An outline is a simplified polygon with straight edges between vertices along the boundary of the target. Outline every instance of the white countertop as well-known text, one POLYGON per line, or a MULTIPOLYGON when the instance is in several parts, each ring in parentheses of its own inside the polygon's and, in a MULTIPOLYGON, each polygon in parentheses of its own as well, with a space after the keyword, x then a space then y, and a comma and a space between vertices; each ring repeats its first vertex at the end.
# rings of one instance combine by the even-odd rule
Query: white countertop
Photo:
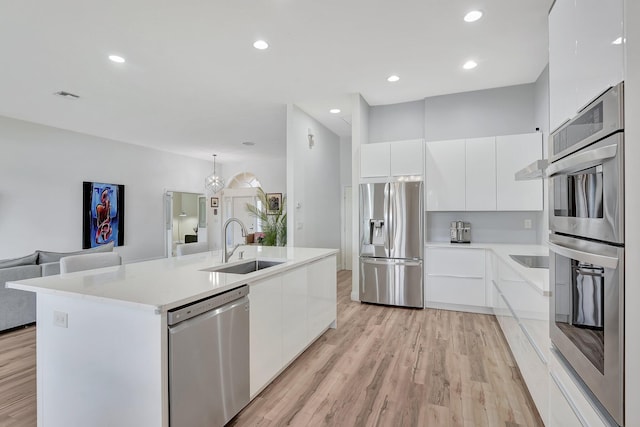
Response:
POLYGON ((543 245, 531 245, 515 244, 493 243, 480 243, 458 244, 446 242, 427 242, 425 246, 429 247, 466 248, 470 248, 490 250, 535 289, 543 295, 550 296, 549 283, 549 270, 541 268, 529 268, 525 267, 511 259, 509 255, 549 255, 549 251, 547 247, 543 245))
POLYGON ((7 282, 6 287, 39 293, 65 295, 104 301, 161 313, 176 307, 223 292, 236 286, 253 282, 337 253, 338 249, 299 248, 289 247, 268 247, 247 245, 239 248, 231 259, 229 265, 254 259, 277 260, 285 263, 248 274, 235 274, 200 271, 204 269, 222 265, 221 251, 207 252, 179 257, 154 260, 95 270, 57 275, 12 282, 7 282), (245 253, 242 261, 238 261, 238 254, 242 249, 245 253))

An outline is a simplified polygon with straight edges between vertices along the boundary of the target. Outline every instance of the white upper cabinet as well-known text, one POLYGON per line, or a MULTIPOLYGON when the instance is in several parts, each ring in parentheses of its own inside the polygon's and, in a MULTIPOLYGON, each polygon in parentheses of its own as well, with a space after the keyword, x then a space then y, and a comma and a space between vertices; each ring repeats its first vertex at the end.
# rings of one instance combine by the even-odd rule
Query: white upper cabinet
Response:
POLYGON ((426 142, 426 181, 425 190, 426 210, 431 211, 465 211, 465 165, 466 161, 465 150, 465 139, 460 140, 434 141, 426 142))
POLYGON ((466 165, 465 169, 466 173, 466 211, 495 211, 497 206, 496 203, 496 168, 495 137, 489 137, 487 138, 479 138, 466 141, 466 165))
POLYGON ((365 144, 361 145, 361 177, 386 177, 390 175, 390 143, 373 143, 371 144, 365 144))
POLYGON ((516 181, 515 176, 516 172, 534 161, 542 158, 542 133, 537 133, 502 136, 496 137, 496 159, 497 211, 532 211, 543 210, 543 185, 542 180, 516 181))
POLYGON ((549 57, 550 101, 550 127, 553 131, 565 121, 576 115, 577 111, 609 87, 615 85, 624 79, 623 38, 623 0, 557 0, 549 16, 549 57))
POLYGON ((391 143, 390 148, 390 176, 423 175, 424 158, 423 155, 423 140, 409 140, 391 143))
POLYGON ((423 148, 423 139, 400 141, 377 143, 365 144, 361 145, 361 171, 360 176, 363 178, 373 178, 407 176, 422 176, 424 163, 423 148))

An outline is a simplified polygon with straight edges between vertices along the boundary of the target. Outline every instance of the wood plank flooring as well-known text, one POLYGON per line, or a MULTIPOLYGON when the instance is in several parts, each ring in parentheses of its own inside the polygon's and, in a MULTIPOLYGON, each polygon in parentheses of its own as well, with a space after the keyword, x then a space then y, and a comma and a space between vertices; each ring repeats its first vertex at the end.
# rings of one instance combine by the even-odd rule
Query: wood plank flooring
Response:
MULTIPOLYGON (((493 316, 437 310, 414 310, 361 304, 350 300, 351 274, 348 270, 338 273, 338 329, 328 331, 243 410, 229 425, 238 427, 249 426, 478 426, 496 427, 543 426, 499 327, 493 316)), ((32 427, 36 425, 35 326, 0 335, 0 427, 32 427)))
POLYGON ((351 271, 339 271, 338 276, 338 329, 328 331, 243 410, 229 425, 236 426, 412 426, 481 426, 494 427, 543 426, 496 319, 492 316, 440 310, 416 310, 369 305, 351 301, 351 271))

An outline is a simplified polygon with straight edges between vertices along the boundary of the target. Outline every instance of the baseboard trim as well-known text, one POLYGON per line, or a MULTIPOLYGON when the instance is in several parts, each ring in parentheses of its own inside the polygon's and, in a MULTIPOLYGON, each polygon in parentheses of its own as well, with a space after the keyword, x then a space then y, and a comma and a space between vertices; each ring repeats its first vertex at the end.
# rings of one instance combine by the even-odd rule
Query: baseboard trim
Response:
POLYGON ((487 307, 475 306, 461 305, 445 303, 431 302, 425 302, 425 308, 438 309, 453 311, 468 312, 482 314, 487 314, 492 315, 494 314, 492 309, 487 307))
POLYGON ((351 300, 354 301, 360 302, 359 295, 360 294, 356 292, 352 292, 351 295, 351 300))

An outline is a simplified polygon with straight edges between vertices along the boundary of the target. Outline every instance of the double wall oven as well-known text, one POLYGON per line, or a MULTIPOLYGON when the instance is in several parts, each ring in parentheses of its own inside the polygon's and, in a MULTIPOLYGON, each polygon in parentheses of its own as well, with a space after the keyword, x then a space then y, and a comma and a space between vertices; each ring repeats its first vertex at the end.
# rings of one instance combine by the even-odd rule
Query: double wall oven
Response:
POLYGON ((577 116, 562 126, 551 135, 549 150, 551 163, 547 169, 549 179, 550 251, 550 281, 552 293, 550 312, 550 334, 553 345, 560 357, 609 417, 619 425, 624 425, 624 174, 623 82, 608 90, 582 110, 577 116))

